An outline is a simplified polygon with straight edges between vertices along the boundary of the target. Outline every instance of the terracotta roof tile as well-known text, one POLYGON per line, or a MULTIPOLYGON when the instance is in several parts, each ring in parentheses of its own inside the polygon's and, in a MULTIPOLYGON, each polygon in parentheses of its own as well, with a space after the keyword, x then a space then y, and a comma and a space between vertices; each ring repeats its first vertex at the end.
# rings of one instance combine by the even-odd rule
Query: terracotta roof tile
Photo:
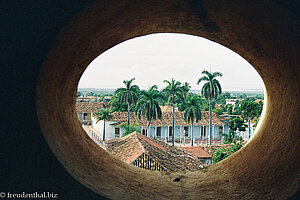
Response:
POLYGON ((178 171, 195 170, 200 168, 201 163, 196 156, 194 156, 189 153, 182 150, 169 145, 163 142, 144 136, 137 132, 133 132, 119 140, 107 143, 107 151, 118 157, 120 159, 128 163, 132 163, 137 159, 144 153, 156 162, 169 171, 178 171))
POLYGON ((205 151, 199 146, 192 146, 194 147, 190 146, 192 147, 181 147, 181 149, 190 153, 198 157, 199 158, 211 158, 212 156, 205 151))
POLYGON ((76 111, 79 112, 91 112, 95 113, 98 112, 98 109, 105 108, 109 108, 109 106, 107 102, 76 102, 76 111))
POLYGON ((107 144, 107 150, 114 155, 120 159, 127 163, 131 163, 135 160, 142 154, 144 153, 144 149, 140 143, 139 143, 137 138, 135 134, 130 134, 120 139, 114 139, 113 141, 109 141, 107 144))
MULTIPOLYGON (((172 123, 173 116, 172 112, 162 112, 162 117, 161 119, 153 120, 151 122, 151 126, 170 126, 172 123)), ((175 125, 182 125, 184 126, 191 125, 185 121, 184 118, 184 112, 177 111, 176 113, 175 111, 175 125)), ((127 122, 127 116, 128 118, 127 112, 115 112, 111 114, 113 115, 113 117, 112 121, 123 122, 127 122)), ((140 125, 141 126, 147 126, 147 121, 145 118, 141 117, 141 119, 137 119, 139 118, 133 113, 130 114, 130 119, 132 123, 136 123, 140 125)), ((199 121, 194 123, 194 125, 208 125, 209 123, 209 112, 207 111, 202 111, 202 119, 199 121)), ((212 119, 213 125, 225 125, 227 124, 221 120, 226 120, 213 113, 212 115, 212 119)))
POLYGON ((137 134, 138 139, 146 141, 146 142, 155 147, 164 151, 165 153, 166 151, 166 149, 159 144, 148 139, 149 138, 145 136, 140 134, 137 134))
POLYGON ((226 149, 231 147, 232 146, 234 145, 232 144, 221 144, 217 145, 212 145, 202 146, 203 150, 207 152, 208 154, 213 155, 213 153, 219 149, 223 148, 227 148, 226 149))

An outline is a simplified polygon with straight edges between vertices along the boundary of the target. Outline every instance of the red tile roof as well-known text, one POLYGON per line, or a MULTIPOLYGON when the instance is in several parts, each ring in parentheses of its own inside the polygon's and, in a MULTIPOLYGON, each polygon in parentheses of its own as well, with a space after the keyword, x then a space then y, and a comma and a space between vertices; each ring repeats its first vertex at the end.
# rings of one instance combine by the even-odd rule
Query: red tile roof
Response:
POLYGON ((213 153, 217 151, 219 149, 223 148, 227 149, 233 146, 233 144, 213 144, 215 145, 210 145, 202 146, 202 147, 208 154, 213 155, 213 153))
POLYGON ((142 154, 144 153, 144 149, 140 143, 139 143, 137 138, 135 134, 130 134, 120 139, 118 139, 108 140, 107 145, 107 150, 114 155, 120 159, 127 163, 131 163, 135 160, 142 154))
POLYGON ((195 170, 200 168, 201 163, 196 156, 182 150, 169 145, 163 142, 147 137, 136 132, 134 132, 126 136, 121 139, 112 141, 107 143, 107 151, 124 161, 131 164, 141 156, 144 154, 148 156, 153 160, 164 168, 168 171, 178 171, 195 170))
POLYGON ((143 140, 150 144, 151 145, 158 148, 159 149, 164 150, 162 151, 166 152, 166 149, 162 146, 159 144, 148 139, 149 138, 141 134, 137 134, 137 138, 141 140, 143 140))
POLYGON ((95 113, 98 112, 99 109, 104 108, 109 108, 109 106, 107 102, 76 102, 76 111, 79 112, 91 112, 95 113))
POLYGON ((212 156, 205 151, 199 146, 193 146, 189 147, 181 147, 181 149, 190 153, 198 157, 199 158, 211 158, 212 156))
MULTIPOLYGON (((162 112, 162 117, 161 119, 153 120, 151 122, 151 126, 168 126, 172 125, 172 122, 173 116, 172 112, 162 112)), ((127 122, 128 113, 126 112, 114 112, 113 114, 112 112, 113 118, 111 121, 117 121, 117 124, 124 122, 127 122)), ((175 125, 181 125, 186 126, 191 125, 184 120, 184 112, 176 111, 175 114, 175 125)), ((132 112, 130 115, 130 119, 132 123, 135 123, 140 125, 141 126, 147 126, 147 121, 145 118, 141 117, 141 119, 137 119, 139 118, 132 112)), ((194 125, 208 125, 209 123, 209 112, 207 111, 201 111, 202 115, 202 119, 199 121, 194 123, 194 125)), ((226 120, 224 119, 214 113, 212 113, 212 121, 213 125, 225 125, 227 124, 221 120, 226 120)))

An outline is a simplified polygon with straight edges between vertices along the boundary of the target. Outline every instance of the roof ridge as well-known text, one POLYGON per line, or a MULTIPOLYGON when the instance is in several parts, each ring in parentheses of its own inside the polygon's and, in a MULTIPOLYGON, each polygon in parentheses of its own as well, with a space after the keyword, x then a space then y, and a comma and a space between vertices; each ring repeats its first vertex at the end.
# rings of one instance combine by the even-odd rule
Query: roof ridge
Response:
POLYGON ((141 134, 136 131, 133 132, 130 134, 134 134, 135 136, 135 138, 139 145, 142 149, 143 153, 145 153, 145 149, 144 146, 143 146, 138 138, 138 134, 141 134))

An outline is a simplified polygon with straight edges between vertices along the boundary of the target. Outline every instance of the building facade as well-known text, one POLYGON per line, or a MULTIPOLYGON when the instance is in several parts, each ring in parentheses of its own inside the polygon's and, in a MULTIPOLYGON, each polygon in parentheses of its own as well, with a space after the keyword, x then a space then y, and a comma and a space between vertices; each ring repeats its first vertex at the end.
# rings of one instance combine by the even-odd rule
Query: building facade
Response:
MULTIPOLYGON (((173 133, 172 128, 172 112, 162 112, 162 119, 153 120, 151 121, 149 131, 147 128, 147 122, 144 118, 138 119, 136 115, 133 113, 130 114, 131 118, 130 117, 131 124, 135 123, 139 125, 140 130, 141 134, 153 138, 167 142, 171 142, 173 133)), ((128 112, 115 112, 111 114, 114 116, 112 120, 105 122, 105 126, 106 138, 108 140, 117 138, 121 138, 125 131, 124 129, 120 127, 120 124, 127 123, 128 112)), ((187 143, 191 142, 191 129, 192 129, 191 125, 184 120, 183 116, 183 112, 177 111, 175 113, 175 142, 180 143, 187 143)), ((202 119, 199 121, 194 123, 193 130, 194 137, 195 142, 202 143, 206 143, 208 139, 209 127, 209 111, 202 111, 202 119)), ((222 133, 228 133, 228 126, 224 119, 213 113, 212 120, 213 124, 212 127, 212 139, 214 143, 220 143, 222 138, 219 134, 222 133)), ((92 124, 93 128, 102 133, 104 128, 104 122, 102 121, 97 122, 96 118, 92 116, 92 124)))
POLYGON ((92 123, 92 118, 93 114, 99 111, 99 109, 108 108, 108 103, 100 102, 76 102, 76 106, 77 116, 79 120, 81 125, 91 125, 92 123))

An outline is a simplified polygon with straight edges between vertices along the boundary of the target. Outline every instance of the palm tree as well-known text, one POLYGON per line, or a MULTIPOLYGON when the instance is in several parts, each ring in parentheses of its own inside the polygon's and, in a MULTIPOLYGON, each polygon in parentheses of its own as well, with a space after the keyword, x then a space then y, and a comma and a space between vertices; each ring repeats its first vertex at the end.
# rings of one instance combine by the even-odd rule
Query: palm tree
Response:
POLYGON ((241 104, 242 115, 245 120, 247 120, 248 124, 248 129, 249 139, 251 136, 250 121, 255 117, 259 117, 260 113, 261 113, 261 109, 259 109, 259 104, 255 102, 251 101, 243 101, 241 104))
POLYGON ((202 74, 206 75, 202 77, 197 81, 198 86, 202 81, 206 81, 201 90, 202 97, 203 96, 209 100, 209 112, 210 116, 209 127, 209 136, 208 140, 210 146, 212 142, 212 103, 211 105, 212 100, 222 93, 222 89, 220 84, 216 77, 222 77, 222 73, 218 72, 211 73, 206 70, 203 70, 202 73, 202 74))
POLYGON ((191 121, 192 126, 191 127, 191 146, 195 145, 194 144, 194 136, 193 131, 194 121, 195 119, 196 123, 200 120, 201 120, 202 115, 201 114, 200 105, 199 107, 200 101, 200 100, 198 96, 196 95, 192 96, 188 96, 186 99, 186 107, 184 113, 184 120, 188 122, 189 124, 191 121))
MULTIPOLYGON (((183 95, 182 95, 184 99, 186 99, 189 93, 191 87, 189 83, 188 82, 184 82, 186 83, 183 83, 181 87, 183 92, 183 95)), ((186 107, 186 105, 185 101, 182 101, 178 106, 178 110, 180 111, 184 111, 186 107)))
POLYGON ((149 127, 150 129, 150 124, 152 119, 156 120, 157 118, 160 119, 161 119, 162 115, 161 109, 158 102, 159 99, 164 99, 164 96, 157 90, 157 86, 155 85, 153 85, 148 91, 144 91, 144 90, 140 92, 140 96, 137 102, 136 107, 135 113, 136 113, 139 119, 141 119, 141 116, 144 116, 147 120, 147 130, 148 136, 150 136, 149 127))
POLYGON ((175 146, 175 101, 176 97, 177 97, 182 100, 183 100, 183 93, 184 93, 183 89, 181 85, 181 82, 177 81, 173 78, 172 78, 171 82, 167 80, 164 80, 164 82, 168 84, 164 90, 165 93, 168 98, 169 103, 171 103, 173 108, 173 114, 172 131, 172 145, 175 146))
POLYGON ((115 93, 117 95, 121 102, 123 102, 127 104, 128 116, 128 125, 130 125, 130 105, 131 103, 135 103, 137 99, 137 95, 139 91, 139 87, 136 85, 132 85, 133 80, 135 80, 135 78, 133 78, 129 80, 124 80, 123 83, 125 84, 125 88, 118 88, 115 93))
POLYGON ((191 87, 190 84, 191 83, 186 82, 184 83, 183 83, 182 87, 184 99, 185 97, 186 99, 189 92, 191 87))
POLYGON ((113 115, 111 115, 109 109, 101 109, 96 113, 95 114, 97 118, 97 122, 101 121, 102 120, 104 121, 103 136, 103 143, 105 143, 105 121, 107 120, 111 120, 113 117, 113 115))

